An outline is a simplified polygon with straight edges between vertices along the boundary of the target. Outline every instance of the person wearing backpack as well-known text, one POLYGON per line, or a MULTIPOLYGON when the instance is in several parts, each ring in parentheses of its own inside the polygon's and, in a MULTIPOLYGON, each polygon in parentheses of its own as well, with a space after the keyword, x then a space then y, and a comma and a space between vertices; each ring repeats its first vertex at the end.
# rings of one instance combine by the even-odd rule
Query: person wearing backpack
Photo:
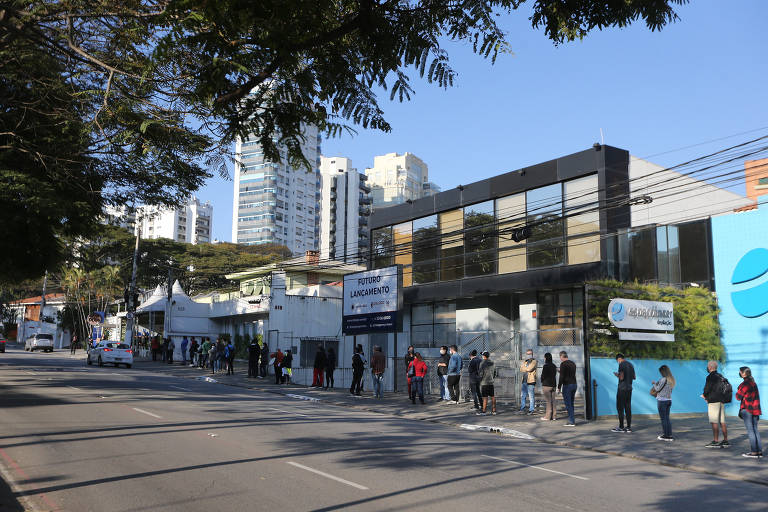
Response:
POLYGON ((706 379, 705 386, 701 397, 706 400, 708 407, 708 416, 713 432, 713 441, 704 446, 710 448, 726 448, 730 446, 728 439, 725 418, 725 403, 731 402, 732 394, 732 390, 727 380, 722 375, 717 372, 718 364, 716 361, 709 361, 707 367, 709 373, 706 379), (719 429, 722 429, 723 440, 719 443, 719 429))

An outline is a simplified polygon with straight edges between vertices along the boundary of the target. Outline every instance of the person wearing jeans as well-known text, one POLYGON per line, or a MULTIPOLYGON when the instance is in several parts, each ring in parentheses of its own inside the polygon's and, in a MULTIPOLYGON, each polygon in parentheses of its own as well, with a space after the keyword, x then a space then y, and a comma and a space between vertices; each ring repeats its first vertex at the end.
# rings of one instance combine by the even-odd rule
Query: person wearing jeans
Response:
POLYGON ((737 390, 736 399, 741 401, 739 415, 744 421, 750 445, 750 451, 742 454, 742 456, 750 458, 757 458, 762 456, 761 440, 758 428, 758 422, 761 414, 759 392, 749 367, 744 366, 740 368, 740 375, 743 379, 737 390))
POLYGON ((673 441, 670 417, 671 403, 671 394, 676 382, 668 366, 663 364, 658 370, 662 376, 658 382, 652 382, 652 389, 656 394, 658 410, 662 426, 663 433, 656 438, 663 441, 673 441))
POLYGON ((450 357, 447 353, 447 346, 442 346, 440 350, 440 358, 438 359, 437 372, 439 382, 440 398, 437 400, 451 400, 448 394, 447 377, 447 370, 450 357))
POLYGON ((454 403, 458 403, 459 397, 459 384, 461 371, 463 366, 463 362, 461 357, 458 353, 458 348, 456 345, 452 345, 450 349, 450 355, 447 373, 447 380, 446 378, 450 401, 454 403))
POLYGON ((468 372, 470 389, 474 403, 474 408, 478 410, 481 408, 482 396, 480 386, 480 382, 479 367, 482 361, 481 357, 478 355, 477 350, 472 350, 470 354, 471 359, 468 365, 468 372))
POLYGON ((410 398, 412 403, 415 404, 416 395, 418 394, 421 404, 424 404, 424 387, 423 383, 427 370, 427 366, 420 353, 415 353, 414 357, 409 366, 407 373, 411 373, 409 368, 413 367, 413 370, 411 378, 411 389, 410 398))
POLYGON ((548 352, 544 354, 545 362, 542 368, 541 377, 541 385, 542 393, 545 405, 545 413, 541 420, 548 421, 552 421, 556 419, 555 396, 555 390, 557 386, 557 368, 553 363, 551 353, 548 352))
POLYGON ((566 351, 560 351, 560 358, 561 362, 559 370, 560 374, 558 385, 558 389, 562 394, 565 405, 568 415, 568 421, 564 426, 575 426, 574 398, 577 389, 576 372, 576 365, 569 359, 566 351))
POLYGON ((382 351, 381 346, 376 345, 373 349, 373 354, 371 360, 371 370, 374 392, 374 398, 383 399, 383 380, 386 367, 386 359, 382 351))
POLYGON ((532 349, 528 349, 526 352, 526 358, 521 365, 522 381, 520 403, 520 407, 519 412, 522 413, 525 408, 526 396, 528 397, 529 403, 529 414, 533 414, 535 407, 535 387, 537 375, 537 362, 533 355, 532 349))
POLYGON ((618 369, 614 374, 618 379, 618 383, 616 399, 616 403, 619 425, 610 430, 613 432, 619 432, 632 433, 631 422, 632 417, 631 410, 632 382, 635 378, 635 371, 633 365, 625 359, 624 355, 620 353, 616 355, 616 360, 619 364, 618 369), (626 427, 623 425, 626 417, 626 427))

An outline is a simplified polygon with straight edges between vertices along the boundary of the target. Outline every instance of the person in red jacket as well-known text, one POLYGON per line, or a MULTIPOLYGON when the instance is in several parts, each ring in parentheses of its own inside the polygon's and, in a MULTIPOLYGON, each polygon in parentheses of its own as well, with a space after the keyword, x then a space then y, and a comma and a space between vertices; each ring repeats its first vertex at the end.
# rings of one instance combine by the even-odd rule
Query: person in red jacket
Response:
POLYGON ((736 395, 736 399, 741 401, 739 413, 739 417, 744 421, 750 445, 750 451, 742 454, 742 456, 750 458, 757 458, 762 457, 762 449, 760 436, 758 428, 758 423, 761 412, 760 400, 758 388, 753 377, 749 367, 743 365, 740 369, 739 375, 743 378, 743 382, 739 386, 736 395))
POLYGON ((417 352, 413 360, 408 367, 408 375, 410 375, 411 385, 412 383, 410 399, 414 405, 417 392, 418 393, 419 399, 422 404, 424 404, 424 377, 427 372, 427 366, 420 353, 417 352))

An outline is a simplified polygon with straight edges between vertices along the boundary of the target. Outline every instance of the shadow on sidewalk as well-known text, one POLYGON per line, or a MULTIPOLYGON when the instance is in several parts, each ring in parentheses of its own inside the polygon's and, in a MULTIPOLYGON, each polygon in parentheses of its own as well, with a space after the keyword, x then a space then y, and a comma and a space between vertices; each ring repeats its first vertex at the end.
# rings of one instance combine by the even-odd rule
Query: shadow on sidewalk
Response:
POLYGON ((21 504, 16 498, 14 493, 8 484, 0 477, 0 512, 24 512, 25 508, 21 504))

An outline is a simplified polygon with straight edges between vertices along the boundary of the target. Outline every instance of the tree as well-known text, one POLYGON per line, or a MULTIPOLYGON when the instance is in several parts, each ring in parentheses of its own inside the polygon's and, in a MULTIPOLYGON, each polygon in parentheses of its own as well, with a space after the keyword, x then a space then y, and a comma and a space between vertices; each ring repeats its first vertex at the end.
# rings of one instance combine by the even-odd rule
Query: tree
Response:
POLYGON ((0 219, 21 248, 9 271, 32 276, 65 257, 58 237, 65 233, 87 235, 102 202, 121 203, 177 204, 201 185, 214 169, 223 174, 232 141, 252 132, 261 142, 265 159, 313 167, 302 155, 303 127, 311 123, 332 136, 356 126, 391 131, 376 93, 388 89, 390 99, 410 100, 412 92, 409 72, 441 87, 451 86, 456 78, 443 45, 446 40, 470 43, 479 56, 493 60, 510 48, 495 16, 532 4, 531 26, 540 27, 555 44, 583 37, 594 29, 627 25, 641 18, 654 31, 677 19, 672 7, 687 0, 625 0, 614 2, 591 0, 307 0, 216 1, 198 0, 7 0, 0 3, 0 69, 3 91, 0 113, 0 147, 11 152, 0 162, 1 184, 10 189, 11 206, 0 219), (38 141, 40 127, 45 127, 43 141, 38 141), (279 153, 280 144, 288 148, 285 156, 279 153))

